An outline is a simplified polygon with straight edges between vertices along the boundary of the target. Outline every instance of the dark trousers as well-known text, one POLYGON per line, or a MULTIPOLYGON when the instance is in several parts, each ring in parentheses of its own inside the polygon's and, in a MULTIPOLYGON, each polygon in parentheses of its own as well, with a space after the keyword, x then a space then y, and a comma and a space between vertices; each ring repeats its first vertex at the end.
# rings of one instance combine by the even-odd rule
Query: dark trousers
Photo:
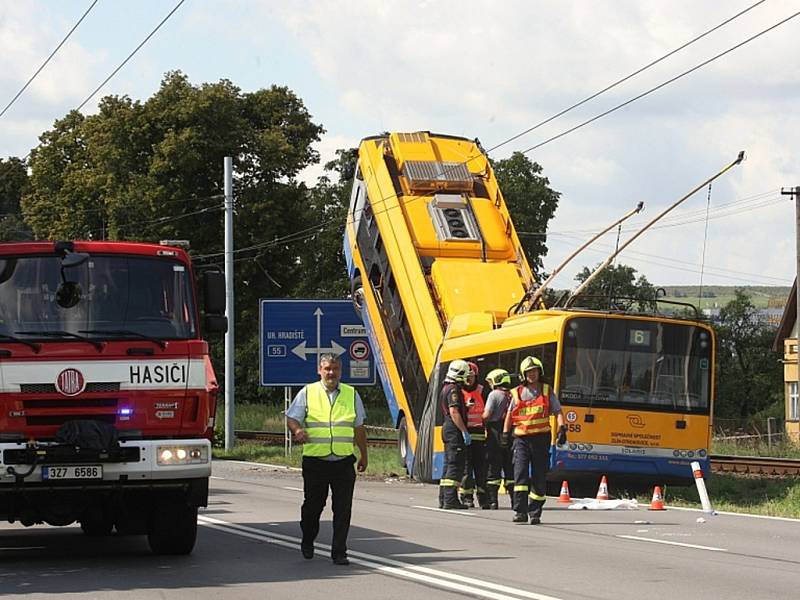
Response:
POLYGON ((442 429, 442 435, 445 448, 444 467, 444 472, 440 481, 439 500, 441 506, 452 507, 459 504, 458 489, 464 474, 466 459, 466 448, 461 432, 450 419, 445 419, 442 429))
POLYGON ((514 438, 513 449, 514 481, 514 488, 513 511, 521 513, 530 513, 531 517, 540 517, 545 498, 546 486, 546 476, 549 462, 550 432, 514 438))
POLYGON ((304 500, 301 510, 302 545, 311 547, 319 532, 320 515, 326 503, 329 487, 332 495, 333 531, 331 557, 346 557, 347 549, 346 542, 350 525, 353 493, 356 476, 354 468, 355 455, 336 461, 327 461, 317 458, 304 456, 302 460, 302 470, 304 485, 304 500))
POLYGON ((482 440, 477 440, 473 438, 470 446, 466 447, 466 454, 465 473, 461 483, 461 493, 466 499, 471 499, 476 492, 480 506, 484 505, 488 502, 487 489, 486 441, 482 440))
POLYGON ((503 421, 496 421, 487 423, 487 428, 488 436, 487 441, 488 471, 487 484, 491 487, 495 486, 499 487, 502 481, 505 485, 510 497, 512 496, 514 476, 511 447, 502 447, 501 440, 503 425, 503 421))

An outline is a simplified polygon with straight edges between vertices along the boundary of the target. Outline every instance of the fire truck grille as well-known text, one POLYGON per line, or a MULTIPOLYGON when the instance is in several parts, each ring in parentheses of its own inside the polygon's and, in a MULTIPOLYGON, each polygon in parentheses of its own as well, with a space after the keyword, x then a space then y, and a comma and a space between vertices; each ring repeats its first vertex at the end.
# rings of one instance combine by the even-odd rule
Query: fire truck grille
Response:
MULTIPOLYGON (((20 390, 22 394, 41 394, 58 393, 55 384, 47 383, 36 383, 34 384, 20 384, 20 390)), ((117 382, 93 382, 87 384, 84 393, 103 392, 107 393, 112 392, 118 392, 120 389, 120 384, 117 382)))
POLYGON ((68 399, 28 399, 23 401, 23 408, 27 410, 32 409, 49 409, 72 408, 93 408, 112 407, 116 408, 118 400, 114 398, 93 398, 89 399, 85 398, 72 398, 68 399))
POLYGON ((29 426, 62 426, 66 421, 77 420, 92 420, 110 424, 114 424, 116 420, 116 415, 112 414, 71 414, 67 415, 39 415, 26 417, 26 424, 29 426))

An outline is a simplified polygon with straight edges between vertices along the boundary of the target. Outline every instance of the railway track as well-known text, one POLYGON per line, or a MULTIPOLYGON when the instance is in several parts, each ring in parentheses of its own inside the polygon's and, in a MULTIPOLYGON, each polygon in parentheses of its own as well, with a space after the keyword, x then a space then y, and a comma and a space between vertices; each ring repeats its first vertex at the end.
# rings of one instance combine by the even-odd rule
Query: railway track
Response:
MULTIPOLYGON (((800 475, 800 459, 791 459, 726 455, 711 455, 711 461, 712 473, 726 473, 769 476, 800 475)), ((284 445, 284 433, 238 430, 234 434, 238 439, 256 442, 268 445, 284 445)), ((397 440, 393 438, 381 438, 369 437, 367 441, 369 446, 378 447, 391 447, 397 445, 397 440)))
POLYGON ((711 455, 712 472, 719 473, 726 473, 747 474, 767 476, 800 475, 800 459, 795 459, 725 455, 711 455))
MULTIPOLYGON (((277 433, 258 431, 235 430, 234 434, 236 438, 261 443, 267 445, 283 445, 285 440, 284 432, 277 433)), ((368 438, 367 442, 369 446, 376 446, 391 447, 397 445, 397 440, 390 438, 368 438)))

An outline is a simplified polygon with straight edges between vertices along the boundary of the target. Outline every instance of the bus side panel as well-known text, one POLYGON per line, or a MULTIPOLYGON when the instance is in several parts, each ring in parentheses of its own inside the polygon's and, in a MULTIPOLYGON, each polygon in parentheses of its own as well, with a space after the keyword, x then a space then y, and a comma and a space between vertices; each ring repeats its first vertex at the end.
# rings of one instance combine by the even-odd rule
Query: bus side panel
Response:
POLYGON ((708 415, 691 415, 678 412, 655 412, 561 405, 568 428, 567 450, 555 448, 552 464, 553 470, 564 471, 592 472, 609 475, 652 475, 654 479, 683 480, 690 482, 693 477, 690 462, 698 460, 707 474, 709 465, 708 452, 710 419, 708 415))

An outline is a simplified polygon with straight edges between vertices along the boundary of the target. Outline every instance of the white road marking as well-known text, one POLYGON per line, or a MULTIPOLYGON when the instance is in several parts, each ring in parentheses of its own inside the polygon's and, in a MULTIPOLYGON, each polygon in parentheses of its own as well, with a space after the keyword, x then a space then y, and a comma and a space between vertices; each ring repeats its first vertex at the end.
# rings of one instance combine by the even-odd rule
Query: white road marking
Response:
POLYGON ((443 509, 436 507, 425 506, 419 505, 412 505, 411 508, 434 511, 439 512, 464 516, 468 516, 475 517, 479 515, 474 512, 470 512, 467 510, 463 510, 443 509))
POLYGON ((212 476, 214 475, 210 476, 210 479, 222 480, 226 479, 224 477, 212 476))
MULTIPOLYGON (((726 511, 715 511, 717 515, 721 515, 743 517, 772 520, 792 522, 796 523, 800 522, 800 519, 795 518, 774 516, 732 512, 726 511)), ((708 516, 714 516, 710 515, 702 509, 688 507, 672 506, 667 506, 666 509, 675 510, 697 512, 701 512, 708 516)))
POLYGON ((304 489, 295 487, 284 486, 282 489, 293 491, 304 492, 304 489))
MULTIPOLYGON (((516 598, 535 600, 560 600, 559 598, 482 580, 415 565, 366 553, 351 550, 347 552, 351 563, 375 570, 388 575, 404 578, 472 596, 496 600, 508 600, 516 598)), ((300 538, 265 531, 251 527, 232 523, 205 516, 199 516, 198 523, 207 527, 228 533, 277 545, 295 550, 299 548, 300 538)), ((315 542, 315 548, 319 551, 330 552, 331 546, 315 542)))
POLYGON ((684 543, 666 540, 655 539, 643 537, 627 535, 617 535, 614 537, 620 538, 641 541, 657 543, 705 550, 721 552, 728 552, 728 549, 707 546, 684 543))

